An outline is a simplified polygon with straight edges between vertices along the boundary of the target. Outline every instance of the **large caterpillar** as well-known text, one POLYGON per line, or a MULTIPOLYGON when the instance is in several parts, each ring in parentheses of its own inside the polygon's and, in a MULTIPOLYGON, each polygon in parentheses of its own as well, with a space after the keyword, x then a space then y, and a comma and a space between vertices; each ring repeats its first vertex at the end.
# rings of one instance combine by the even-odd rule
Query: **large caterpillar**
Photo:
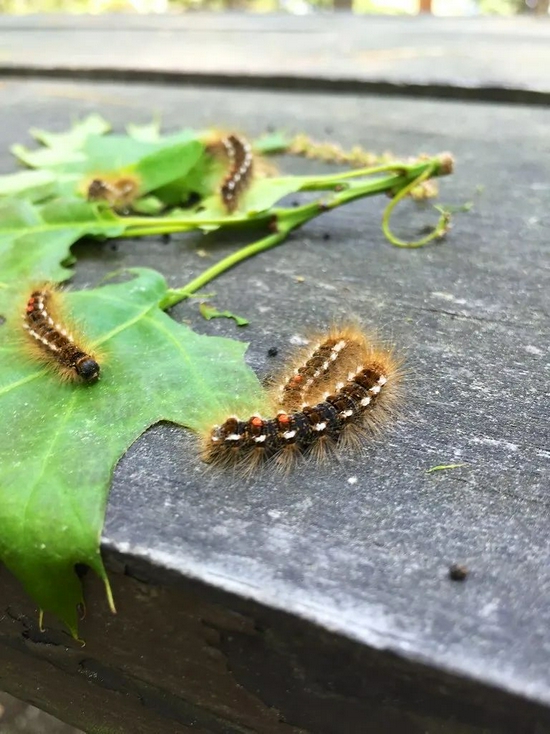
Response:
POLYGON ((266 418, 256 415, 244 419, 237 416, 228 417, 220 424, 213 427, 203 439, 203 458, 206 462, 222 465, 237 465, 245 473, 249 473, 266 460, 272 459, 283 468, 291 467, 300 455, 314 455, 319 459, 336 447, 356 442, 361 435, 371 434, 387 420, 396 402, 398 394, 399 372, 398 361, 391 350, 377 346, 355 326, 333 330, 317 340, 313 349, 299 354, 293 367, 271 387, 275 416, 266 418))
POLYGON ((69 326, 63 325, 58 300, 59 294, 50 286, 45 285, 34 288, 27 301, 23 315, 23 327, 29 338, 29 344, 33 348, 34 356, 43 361, 53 368, 63 377, 70 380, 80 380, 91 384, 99 378, 100 366, 90 350, 83 346, 69 331, 69 326))

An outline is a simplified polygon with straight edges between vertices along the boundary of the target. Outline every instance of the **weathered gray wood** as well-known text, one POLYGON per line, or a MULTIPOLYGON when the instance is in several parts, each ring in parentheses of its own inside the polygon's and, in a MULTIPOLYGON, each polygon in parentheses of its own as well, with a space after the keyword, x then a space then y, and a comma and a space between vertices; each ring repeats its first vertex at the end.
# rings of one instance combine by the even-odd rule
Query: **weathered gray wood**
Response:
POLYGON ((4 734, 82 734, 82 732, 69 725, 66 725, 58 719, 4 692, 0 692, 0 725, 4 734))
POLYGON ((327 14, 302 17, 282 16, 254 16, 230 13, 217 15, 192 14, 164 17, 71 17, 59 16, 0 18, 0 74, 27 73, 48 75, 130 79, 255 86, 364 93, 405 94, 544 104, 550 103, 550 23, 530 18, 392 18, 327 14))
MULTIPOLYGON (((318 470, 309 465, 286 479, 268 474, 247 485, 203 473, 192 436, 173 426, 158 426, 139 439, 115 472, 103 543, 120 607, 119 617, 109 620, 97 584, 82 632, 88 646, 82 651, 54 627, 40 637, 29 606, 2 571, 0 586, 0 686, 84 728, 93 720, 126 732, 271 732, 324 734, 397 732, 438 734, 445 723, 453 734, 543 734, 550 731, 550 611, 548 360, 550 291, 547 241, 550 180, 548 110, 393 99, 294 95, 206 89, 13 81, 0 87, 5 119, 0 134, 1 166, 9 171, 8 146, 30 126, 63 128, 71 115, 97 110, 119 125, 161 112, 167 126, 219 124, 257 134, 273 126, 403 155, 452 149, 458 159, 456 175, 441 182, 443 202, 462 203, 484 186, 472 213, 458 217, 446 243, 414 252, 390 247, 379 230, 384 199, 361 202, 323 216, 294 235, 291 242, 244 265, 216 282, 217 303, 251 319, 246 333, 223 321, 203 322, 193 302, 176 307, 174 318, 188 319, 201 331, 250 340, 249 363, 262 374, 275 366, 267 348, 277 346, 283 359, 293 336, 342 316, 355 315, 386 333, 408 354, 407 396, 404 419, 364 456, 345 456, 341 465, 318 470), (463 585, 448 580, 448 565, 465 562, 472 573, 463 585), (444 473, 425 474, 430 466, 458 462, 468 466, 444 473)), ((166 244, 159 240, 79 245, 75 284, 90 284, 122 265, 149 265, 165 271, 172 285, 182 284, 204 267, 197 244, 217 259, 245 240, 240 234, 225 238, 179 235, 166 244)), ((411 204, 395 217, 396 229, 411 234, 435 220, 433 210, 418 211, 411 204)), ((305 170, 304 161, 287 161, 288 170, 305 170)))

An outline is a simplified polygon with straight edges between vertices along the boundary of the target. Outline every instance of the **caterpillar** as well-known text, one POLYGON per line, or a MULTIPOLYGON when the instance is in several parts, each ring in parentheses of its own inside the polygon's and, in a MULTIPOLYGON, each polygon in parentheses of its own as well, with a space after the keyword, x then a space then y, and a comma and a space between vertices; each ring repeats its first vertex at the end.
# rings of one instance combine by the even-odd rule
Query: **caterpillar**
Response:
POLYGON ((298 354, 291 369, 286 371, 283 378, 271 385, 274 418, 255 415, 245 418, 230 416, 208 430, 202 441, 202 457, 205 462, 221 466, 235 465, 245 474, 253 473, 258 466, 270 460, 283 469, 290 469, 299 457, 312 455, 319 459, 339 447, 357 444, 361 436, 374 434, 391 415, 399 396, 400 369, 398 360, 391 349, 380 347, 357 327, 345 326, 318 338, 313 349, 298 354))
POLYGON ((66 379, 91 383, 99 379, 100 367, 95 356, 69 332, 69 327, 63 324, 58 292, 52 286, 42 285, 33 289, 26 302, 23 317, 23 327, 35 357, 45 362, 66 379))
POLYGON ((240 197, 251 183, 254 169, 254 158, 251 145, 244 137, 234 134, 230 134, 221 140, 229 162, 229 169, 220 187, 220 195, 223 203, 228 212, 232 213, 237 209, 240 197))
POLYGON ((87 197, 89 201, 104 201, 113 207, 116 211, 123 212, 127 210, 137 196, 139 191, 139 187, 137 181, 129 177, 123 177, 109 181, 103 178, 94 178, 89 184, 87 188, 87 197))
POLYGON ((327 334, 318 334, 310 340, 315 345, 299 351, 289 367, 276 379, 271 381, 275 391, 277 404, 288 411, 297 410, 306 400, 317 401, 330 386, 334 373, 341 374, 342 364, 349 369, 360 363, 363 354, 368 348, 365 336, 355 327, 350 326, 331 329, 327 334))

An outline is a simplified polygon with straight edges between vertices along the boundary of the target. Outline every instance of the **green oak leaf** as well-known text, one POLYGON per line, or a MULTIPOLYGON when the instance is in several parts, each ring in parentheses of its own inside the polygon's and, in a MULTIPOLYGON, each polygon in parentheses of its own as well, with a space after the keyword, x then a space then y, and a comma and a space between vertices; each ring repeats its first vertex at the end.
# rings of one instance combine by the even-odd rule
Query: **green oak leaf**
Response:
POLYGON ((142 124, 130 123, 126 126, 126 131, 129 137, 142 141, 149 142, 154 142, 159 140, 161 136, 161 123, 159 118, 155 118, 149 123, 142 124))
POLYGON ((4 417, 0 455, 0 558, 17 577, 42 609, 56 614, 77 636, 77 605, 82 603, 82 591, 73 566, 78 563, 87 564, 109 585, 98 547, 113 468, 127 449, 148 427, 164 419, 201 432, 237 405, 248 412, 266 412, 265 395, 254 373, 243 362, 247 344, 229 339, 199 335, 166 315, 157 305, 167 296, 167 286, 162 276, 153 270, 137 269, 132 280, 87 291, 67 292, 64 296, 67 310, 93 345, 101 365, 101 378, 94 386, 62 382, 57 375, 26 354, 20 313, 10 289, 0 287, 0 311, 7 319, 0 329, 0 410, 4 417))
POLYGON ((68 150, 77 150, 81 148, 88 137, 92 135, 102 135, 108 133, 111 129, 111 124, 95 112, 84 119, 75 121, 70 130, 62 133, 54 133, 35 128, 29 130, 33 138, 45 146, 51 148, 56 148, 68 150))
MULTIPOLYGON (((133 164, 120 168, 95 168, 91 170, 83 177, 77 173, 60 175, 59 189, 65 196, 72 196, 79 195, 85 198, 91 180, 95 178, 104 178, 109 182, 126 177, 134 178, 137 182, 139 196, 145 195, 180 178, 184 178, 202 156, 204 148, 198 140, 190 140, 165 147, 146 155, 133 164)), ((153 213, 151 210, 143 213, 153 213)), ((159 202, 162 210, 163 203, 159 202)))
POLYGON ((142 159, 156 152, 171 148, 179 144, 193 142, 201 145, 196 139, 196 133, 191 130, 185 130, 178 134, 155 142, 150 142, 133 139, 124 135, 94 136, 88 138, 82 150, 86 156, 85 165, 75 164, 69 166, 69 170, 77 170, 84 173, 99 170, 109 171, 123 169, 137 164, 142 159))
POLYGON ((135 200, 132 204, 132 211, 141 214, 151 216, 160 214, 165 209, 165 204, 155 196, 146 196, 135 200))
POLYGON ((11 174, 0 176, 0 197, 13 197, 26 198, 33 202, 37 202, 50 197, 57 193, 57 177, 52 172, 45 170, 34 170, 30 171, 23 171, 11 174))
POLYGON ((35 279, 50 280, 59 282, 70 277, 71 272, 65 265, 70 257, 70 248, 77 240, 86 235, 115 237, 125 230, 124 221, 106 209, 100 210, 98 206, 79 199, 60 199, 38 206, 24 199, 0 199, 0 278, 5 283, 35 279))
POLYGON ((62 133, 53 133, 39 129, 31 129, 31 135, 44 146, 34 151, 20 144, 16 144, 11 147, 11 151, 23 164, 32 168, 47 168, 85 160, 85 154, 80 152, 86 141, 91 136, 102 136, 110 130, 110 124, 98 115, 94 114, 74 123, 70 130, 62 133))
POLYGON ((135 174, 140 180, 140 194, 147 194, 169 183, 187 175, 197 163, 202 156, 204 149, 203 145, 197 140, 192 139, 188 141, 163 148, 143 158, 134 165, 125 169, 123 173, 135 174))
MULTIPOLYGON (((288 148, 291 142, 291 138, 281 131, 274 131, 276 132, 266 133, 253 140, 253 146, 255 153, 262 155, 266 155, 285 152, 288 148)), ((154 142, 162 139, 161 126, 160 118, 156 118, 149 123, 143 124, 130 123, 125 127, 129 137, 139 140, 149 142, 154 142)), ((204 130, 197 133, 199 139, 205 139, 212 131, 204 130)))
POLYGON ((58 167, 65 167, 70 164, 79 163, 83 164, 86 160, 85 154, 80 150, 75 150, 71 148, 51 148, 45 147, 35 150, 30 149, 23 145, 19 144, 13 144, 10 149, 13 155, 22 163, 30 168, 35 168, 54 169, 58 167))
MULTIPOLYGON (((85 177, 97 174, 130 174, 134 172, 146 174, 139 195, 151 193, 166 207, 180 206, 193 194, 206 200, 206 208, 211 215, 216 209, 216 193, 226 169, 226 162, 209 154, 204 147, 209 131, 184 129, 168 135, 161 135, 160 121, 156 120, 146 125, 128 124, 127 135, 106 135, 110 125, 100 117, 90 116, 65 133, 51 133, 41 130, 32 131, 35 136, 44 146, 34 150, 21 145, 12 146, 12 151, 25 165, 55 174, 58 194, 65 196, 86 195, 85 177), (177 145, 190 144, 186 152, 178 151, 177 145), (177 159, 182 159, 181 171, 177 170, 177 159), (200 151, 192 161, 191 151, 200 151)), ((244 203, 244 211, 261 211, 293 188, 291 182, 286 182, 282 193, 277 193, 273 187, 259 188, 250 204, 244 203)), ((284 151, 289 142, 282 133, 273 133, 259 138, 252 143, 257 154, 268 154, 284 151)))
POLYGON ((31 150, 21 145, 14 145, 11 149, 21 162, 32 168, 44 168, 58 172, 84 174, 96 171, 115 171, 136 165, 143 158, 161 150, 192 141, 198 142, 196 132, 191 130, 183 130, 179 133, 154 141, 150 141, 132 138, 126 135, 103 135, 91 134, 86 137, 77 148, 59 146, 31 150))
MULTIPOLYGON (((174 201, 180 203, 190 188, 185 182, 190 173, 197 167, 204 156, 204 146, 193 131, 187 130, 174 135, 151 141, 120 135, 88 135, 76 150, 54 147, 24 152, 23 159, 27 165, 38 167, 38 171, 26 172, 27 176, 42 174, 53 177, 53 184, 58 194, 64 197, 86 197, 89 184, 93 178, 105 178, 108 182, 120 177, 137 177, 139 185, 139 197, 167 186, 175 188, 174 201)), ((161 210, 166 202, 157 194, 161 210)), ((0 196, 2 183, 0 178, 0 196)), ((15 151, 21 153, 20 147, 15 151)))
POLYGON ((276 203, 289 194, 298 192, 303 187, 304 183, 310 181, 310 177, 289 176, 285 177, 262 178, 254 180, 248 190, 243 193, 239 201, 238 209, 232 213, 228 213, 222 202, 219 192, 206 197, 192 210, 173 209, 167 217, 181 218, 185 217, 193 225, 207 231, 216 229, 223 224, 233 222, 239 219, 247 218, 268 210, 276 203), (216 225, 201 224, 201 220, 207 222, 212 219, 225 220, 216 225))
POLYGON ((155 196, 169 206, 178 206, 187 200, 190 195, 197 195, 202 198, 209 196, 218 188, 223 177, 226 166, 223 161, 218 159, 204 151, 204 155, 199 158, 194 166, 185 175, 154 191, 155 196))
POLYGON ((283 177, 264 178, 253 181, 251 187, 242 195, 242 203, 240 209, 248 213, 266 211, 287 195, 298 192, 303 185, 307 177, 295 176, 287 176, 283 177))

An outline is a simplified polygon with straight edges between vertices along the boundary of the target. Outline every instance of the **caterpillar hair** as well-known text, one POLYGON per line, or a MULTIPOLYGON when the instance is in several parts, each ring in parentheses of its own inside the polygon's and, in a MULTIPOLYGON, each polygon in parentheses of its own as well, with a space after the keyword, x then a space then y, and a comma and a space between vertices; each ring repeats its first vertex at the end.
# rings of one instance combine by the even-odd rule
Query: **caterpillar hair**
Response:
POLYGON ((298 351, 290 362, 276 378, 271 380, 273 395, 278 407, 290 411, 298 409, 302 405, 320 401, 322 395, 359 363, 369 348, 369 341, 359 328, 351 326, 336 327, 325 333, 313 335, 309 341, 314 346, 308 346, 298 351))
POLYGON ((87 197, 89 201, 103 201, 109 204, 114 209, 119 212, 123 212, 129 209, 133 201, 137 198, 139 191, 138 181, 130 177, 122 177, 110 180, 106 178, 94 178, 89 184, 87 188, 87 197))
POLYGON ((42 285, 34 288, 27 299, 23 315, 23 328, 28 338, 27 342, 35 358, 45 363, 65 379, 90 383, 99 380, 100 366, 92 351, 85 346, 81 337, 76 335, 76 327, 68 325, 63 316, 59 293, 51 285, 42 285))
POLYGON ((227 417, 203 436, 202 455, 206 462, 221 466, 236 466, 246 475, 254 472, 258 466, 269 460, 284 469, 290 469, 300 456, 314 456, 319 460, 342 447, 359 445, 361 439, 374 435, 392 415, 399 398, 400 373, 398 360, 393 351, 379 345, 354 326, 333 329, 318 337, 312 349, 300 352, 281 378, 272 384, 270 390, 274 417, 253 416, 242 418, 235 416, 227 417))
POLYGON ((229 169, 220 187, 220 194, 223 203, 229 213, 234 212, 238 207, 240 197, 250 184, 252 180, 254 164, 254 158, 251 145, 244 137, 235 134, 231 134, 221 140, 229 162, 229 169))

